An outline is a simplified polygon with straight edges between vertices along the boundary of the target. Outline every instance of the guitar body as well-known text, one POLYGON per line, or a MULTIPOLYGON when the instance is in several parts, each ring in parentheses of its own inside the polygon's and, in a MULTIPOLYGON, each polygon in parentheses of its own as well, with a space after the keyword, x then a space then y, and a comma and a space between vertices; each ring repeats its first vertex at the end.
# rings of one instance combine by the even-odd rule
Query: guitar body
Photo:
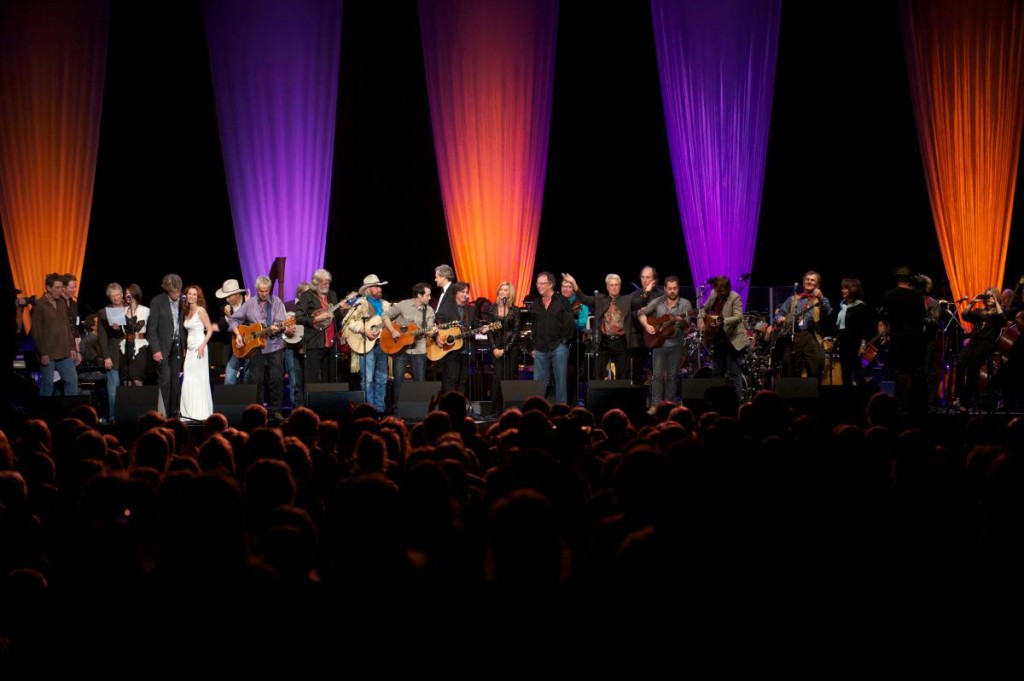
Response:
POLYGON ((428 339, 427 348, 427 356, 430 361, 438 361, 453 350, 460 350, 463 346, 463 339, 461 327, 451 327, 449 328, 440 329, 436 336, 428 339))
POLYGON ((719 338, 723 336, 724 322, 720 315, 712 314, 706 314, 704 318, 704 329, 703 340, 705 345, 709 346, 716 342, 719 338))
POLYGON ((384 353, 389 355, 393 355, 397 354, 406 348, 413 345, 426 332, 421 332, 416 324, 410 324, 406 326, 397 326, 402 331, 398 338, 394 338, 388 331, 383 331, 380 338, 381 348, 384 353))
POLYGON ((648 319, 648 323, 655 328, 655 333, 651 334, 645 329, 643 329, 643 340, 644 344, 647 348, 654 349, 662 346, 668 338, 674 337, 684 320, 681 317, 668 314, 648 319))
POLYGON ((427 348, 427 356, 430 361, 438 361, 450 352, 462 348, 466 336, 471 338, 478 333, 486 333, 490 331, 500 329, 502 325, 501 321, 497 321, 468 331, 464 333, 460 327, 456 326, 440 329, 437 335, 433 337, 428 337, 427 348))
MULTIPOLYGON (((272 330, 261 323, 257 322, 252 324, 238 326, 238 332, 243 340, 243 344, 240 348, 236 343, 232 342, 232 349, 234 356, 240 359, 247 359, 257 351, 266 347, 266 336, 270 334, 272 330)), ((295 317, 288 317, 283 324, 286 327, 291 327, 295 325, 295 317)))
MULTIPOLYGON (((370 339, 365 337, 362 333, 353 331, 351 328, 346 328, 344 335, 345 340, 353 352, 361 355, 370 352, 376 344, 379 338, 370 339)), ((368 328, 379 333, 383 327, 383 323, 380 315, 375 315, 364 322, 364 328, 368 328)))

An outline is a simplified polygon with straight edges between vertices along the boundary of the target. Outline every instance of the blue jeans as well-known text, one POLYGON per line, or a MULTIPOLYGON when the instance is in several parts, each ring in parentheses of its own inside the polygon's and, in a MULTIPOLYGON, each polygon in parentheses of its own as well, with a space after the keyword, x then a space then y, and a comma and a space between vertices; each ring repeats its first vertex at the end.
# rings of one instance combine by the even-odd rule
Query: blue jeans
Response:
POLYGON ((304 373, 301 360, 293 346, 287 346, 285 349, 284 366, 285 372, 289 377, 290 396, 292 407, 302 406, 304 402, 303 396, 304 392, 304 373))
POLYGON ((676 401, 679 388, 678 370, 684 348, 683 342, 677 342, 673 347, 663 346, 652 351, 652 363, 651 404, 655 406, 663 400, 676 401))
POLYGON ((407 366, 411 364, 412 370, 413 381, 420 382, 425 381, 426 359, 426 354, 409 354, 406 352, 402 352, 394 356, 393 371, 394 375, 393 398, 395 406, 399 403, 401 386, 404 379, 404 374, 407 366))
POLYGON ((567 403, 567 370, 569 351, 568 344, 561 343, 554 351, 534 351, 534 379, 541 381, 545 386, 545 396, 547 392, 547 388, 553 370, 555 385, 555 402, 560 403, 567 403))
POLYGON ((225 366, 225 376, 224 385, 231 385, 238 384, 241 378, 244 383, 244 374, 247 367, 247 362, 240 359, 232 353, 225 366))
POLYGON ((114 419, 116 414, 115 403, 117 388, 120 383, 120 378, 119 369, 113 368, 106 371, 106 383, 108 398, 108 419, 114 419))
POLYGON ((366 401, 371 404, 382 414, 386 411, 385 399, 388 376, 388 355, 381 350, 380 345, 376 343, 370 352, 360 356, 361 387, 365 394, 366 401))
POLYGON ((70 357, 58 360, 51 360, 48 364, 40 366, 41 381, 40 396, 52 396, 54 392, 54 371, 58 372, 64 384, 62 393, 67 396, 78 395, 78 376, 74 361, 70 357))

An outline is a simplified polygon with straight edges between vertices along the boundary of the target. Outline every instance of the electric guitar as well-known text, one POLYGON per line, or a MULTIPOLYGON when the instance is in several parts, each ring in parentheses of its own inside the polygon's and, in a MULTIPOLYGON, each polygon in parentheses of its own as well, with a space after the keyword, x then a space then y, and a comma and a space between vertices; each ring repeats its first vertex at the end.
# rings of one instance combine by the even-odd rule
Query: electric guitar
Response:
POLYGON ((437 336, 427 338, 427 358, 432 361, 438 361, 452 351, 462 349, 465 335, 473 336, 479 333, 486 333, 490 331, 500 329, 502 325, 501 321, 497 321, 463 332, 460 326, 453 326, 440 329, 437 336))
POLYGON ((390 355, 396 355, 404 349, 416 343, 417 340, 430 332, 430 329, 420 329, 416 324, 410 324, 405 326, 395 325, 401 332, 397 338, 393 337, 389 331, 383 331, 380 338, 381 348, 384 353, 390 355))
POLYGON ((343 335, 344 340, 349 346, 352 352, 361 355, 366 354, 371 351, 376 344, 383 325, 382 319, 379 315, 375 315, 364 321, 363 328, 376 332, 377 336, 373 338, 368 338, 361 332, 354 331, 351 325, 346 325, 343 335))
MULTIPOLYGON (((257 351, 266 347, 266 336, 274 332, 273 327, 266 327, 261 323, 257 322, 249 325, 238 325, 238 332, 244 342, 240 348, 236 343, 232 341, 232 350, 234 355, 240 359, 247 359, 257 351)), ((295 326, 295 317, 287 317, 283 323, 284 328, 295 326)))

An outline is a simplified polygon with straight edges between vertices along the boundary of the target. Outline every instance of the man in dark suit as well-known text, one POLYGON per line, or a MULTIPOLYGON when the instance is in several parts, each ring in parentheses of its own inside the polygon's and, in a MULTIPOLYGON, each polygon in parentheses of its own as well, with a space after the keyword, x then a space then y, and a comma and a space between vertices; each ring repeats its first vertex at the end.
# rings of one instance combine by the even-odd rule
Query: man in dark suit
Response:
POLYGON ((157 364, 158 381, 164 414, 169 417, 177 417, 179 413, 180 389, 179 377, 183 362, 183 343, 184 339, 183 316, 180 309, 180 298, 182 283, 180 276, 173 274, 167 274, 162 278, 161 286, 165 293, 155 296, 150 303, 150 313, 147 338, 152 349, 152 358, 157 364))
POLYGON ((435 319, 437 323, 456 321, 458 317, 457 306, 454 293, 450 288, 455 280, 455 273, 449 265, 444 264, 435 268, 435 283, 438 288, 438 294, 435 308, 436 314, 435 319))

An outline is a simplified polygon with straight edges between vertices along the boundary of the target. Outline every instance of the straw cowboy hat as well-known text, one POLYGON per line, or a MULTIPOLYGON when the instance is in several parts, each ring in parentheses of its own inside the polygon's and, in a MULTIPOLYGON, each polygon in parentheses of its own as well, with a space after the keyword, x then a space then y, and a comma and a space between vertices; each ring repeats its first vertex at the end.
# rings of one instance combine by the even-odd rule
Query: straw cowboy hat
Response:
POLYGON ((376 274, 371 274, 364 277, 363 284, 358 291, 359 295, 363 295, 367 289, 376 286, 388 285, 388 281, 380 281, 376 274))
POLYGON ((223 299, 239 293, 244 293, 246 290, 241 287, 236 279, 229 279, 224 281, 223 286, 214 293, 217 298, 223 299))

